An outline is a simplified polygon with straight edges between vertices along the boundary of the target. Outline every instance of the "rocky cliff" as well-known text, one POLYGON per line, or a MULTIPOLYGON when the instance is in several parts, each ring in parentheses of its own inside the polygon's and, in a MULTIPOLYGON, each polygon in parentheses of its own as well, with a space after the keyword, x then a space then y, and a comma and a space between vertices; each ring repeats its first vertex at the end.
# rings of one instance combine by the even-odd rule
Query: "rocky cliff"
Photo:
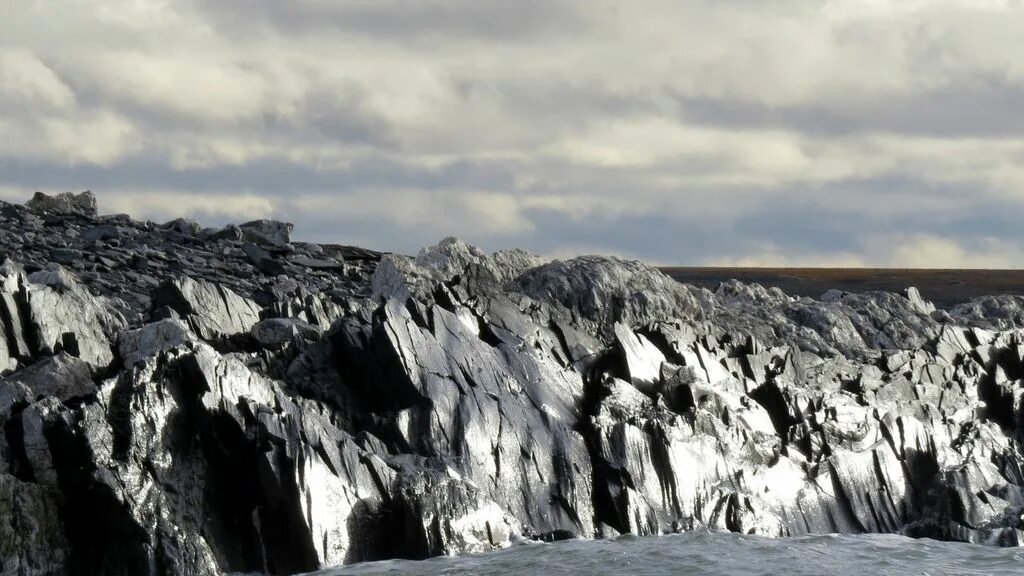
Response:
POLYGON ((266 220, 209 230, 184 219, 160 225, 96 213, 96 199, 87 194, 33 197, 26 205, 0 205, 0 574, 290 574, 349 562, 491 550, 521 539, 589 538, 707 528, 777 536, 829 532, 886 532, 1005 545, 1024 541, 1021 440, 1024 430, 1024 300, 999 295, 938 311, 916 293, 827 293, 821 300, 799 299, 760 286, 725 283, 714 293, 679 284, 643 264, 598 256, 548 262, 518 250, 488 254, 450 238, 412 258, 347 247, 291 242, 291 225, 266 220))

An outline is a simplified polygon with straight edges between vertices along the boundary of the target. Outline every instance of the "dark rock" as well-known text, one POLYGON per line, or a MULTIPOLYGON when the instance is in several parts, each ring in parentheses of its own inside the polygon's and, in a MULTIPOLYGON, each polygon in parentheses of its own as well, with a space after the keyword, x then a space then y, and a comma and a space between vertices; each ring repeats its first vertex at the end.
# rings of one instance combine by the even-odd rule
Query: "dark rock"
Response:
POLYGON ((52 396, 64 401, 95 394, 97 388, 92 378, 90 367, 87 363, 63 351, 42 360, 8 376, 8 381, 26 386, 36 396, 52 396))
POLYGON ((82 252, 74 249, 60 248, 56 249, 52 250, 50 256, 52 261, 64 265, 72 265, 82 261, 82 252))
POLYGON ((336 271, 344 271, 345 267, 344 263, 330 260, 320 259, 300 255, 289 259, 289 262, 297 265, 315 270, 336 271))
POLYGON ((161 228, 174 231, 186 236, 193 237, 199 234, 201 230, 201 225, 196 221, 192 219, 182 218, 178 218, 162 225, 161 228))
POLYGON ((247 243, 242 246, 242 250, 250 262, 258 269, 262 272, 268 275, 273 276, 284 274, 286 270, 283 264, 277 260, 267 251, 253 243, 247 243))
POLYGON ((243 234, 240 228, 234 225, 229 225, 219 229, 205 229, 200 234, 201 238, 208 241, 237 241, 243 239, 243 234))
POLYGON ((82 238, 87 242, 92 242, 116 239, 120 238, 120 233, 117 226, 107 224, 105 225, 96 226, 83 231, 82 238))
POLYGON ((316 340, 322 331, 304 321, 293 318, 272 318, 259 322, 253 326, 251 332, 254 339, 262 346, 269 348, 276 348, 299 339, 316 340))

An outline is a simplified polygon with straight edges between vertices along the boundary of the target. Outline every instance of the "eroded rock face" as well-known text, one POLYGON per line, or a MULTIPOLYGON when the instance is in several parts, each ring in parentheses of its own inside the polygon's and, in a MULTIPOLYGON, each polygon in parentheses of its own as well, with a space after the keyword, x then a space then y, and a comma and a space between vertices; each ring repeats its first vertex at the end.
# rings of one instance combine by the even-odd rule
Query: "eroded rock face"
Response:
POLYGON ((1024 333, 1018 300, 987 297, 949 311, 935 310, 918 295, 828 293, 819 302, 752 285, 725 282, 715 293, 684 286, 639 263, 593 256, 549 263, 519 250, 489 254, 450 238, 412 258, 343 247, 290 243, 269 224, 200 232, 192 224, 168 228, 84 213, 59 221, 42 208, 2 205, 0 246, 27 259, 0 265, 0 556, 4 573, 133 574, 296 573, 349 562, 494 550, 521 538, 553 539, 660 533, 703 527, 774 536, 835 532, 888 532, 1014 546, 1024 538, 1021 440, 1024 436, 1024 333), (54 252, 69 263, 51 266, 54 252), (245 227, 271 235, 258 240, 245 227))

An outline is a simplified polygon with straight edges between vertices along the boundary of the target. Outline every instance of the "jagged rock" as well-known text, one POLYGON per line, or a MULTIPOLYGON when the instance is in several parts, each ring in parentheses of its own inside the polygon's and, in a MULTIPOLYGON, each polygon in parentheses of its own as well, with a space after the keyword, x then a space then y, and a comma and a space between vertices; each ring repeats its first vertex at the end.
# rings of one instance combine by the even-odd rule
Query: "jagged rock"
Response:
POLYGON ((449 281, 475 266, 486 270, 493 276, 496 284, 502 284, 516 277, 529 268, 545 262, 540 257, 521 250, 500 251, 490 255, 454 237, 447 237, 436 245, 423 248, 415 259, 400 255, 388 254, 382 257, 371 281, 374 296, 403 299, 413 295, 420 299, 430 300, 435 284, 449 281))
POLYGON ((605 257, 587 256, 566 260, 559 260, 528 270, 513 281, 514 288, 538 300, 557 302, 577 314, 580 318, 595 322, 606 331, 616 322, 636 327, 661 320, 668 320, 680 318, 698 321, 704 319, 705 313, 702 303, 694 293, 653 268, 640 263, 605 257))
POLYGON ((285 269, 282 263, 278 261, 267 251, 253 243, 247 243, 242 246, 242 249, 249 261, 261 271, 269 275, 276 276, 285 273, 285 269))
POLYGON ((94 369, 106 369, 113 360, 110 341, 125 324, 125 320, 106 298, 93 296, 78 283, 76 279, 58 268, 34 274, 27 278, 15 274, 9 277, 18 287, 7 309, 20 356, 26 357, 35 354, 54 354, 63 350, 85 361, 94 369))
POLYGON ((634 333, 624 325, 616 323, 614 330, 617 342, 623 353, 630 380, 637 389, 647 393, 655 393, 660 385, 661 373, 661 366, 665 359, 664 355, 643 335, 634 333))
POLYGON ((479 264, 487 259, 487 255, 481 250, 464 242, 457 238, 449 237, 444 239, 438 244, 434 246, 425 247, 420 251, 415 260, 416 265, 428 271, 431 275, 439 278, 448 279, 459 274, 470 264, 479 264))
POLYGON ((318 328, 296 318, 272 318, 259 322, 253 326, 251 332, 254 339, 261 345, 267 348, 275 348, 299 338, 310 340, 314 340, 322 333, 318 328))
POLYGON ((120 232, 116 225, 104 224, 87 229, 83 232, 82 237, 86 242, 95 242, 109 240, 115 240, 120 238, 120 232))
POLYGON ((130 367, 147 358, 154 357, 163 352, 192 343, 198 342, 198 338, 193 335, 185 323, 177 319, 163 319, 134 330, 130 330, 120 333, 118 340, 118 351, 123 362, 126 366, 130 367))
POLYGON ((244 235, 242 231, 238 226, 232 225, 228 225, 219 229, 211 228, 205 229, 200 232, 200 237, 205 240, 210 241, 221 241, 225 240, 234 241, 238 241, 243 239, 244 235))
POLYGON ((166 223, 161 226, 164 229, 171 230, 190 237, 197 236, 202 228, 198 222, 192 219, 184 218, 178 218, 166 223))
POLYGON ((294 224, 271 220, 262 219, 248 222, 239 226, 242 236, 244 240, 258 244, 277 246, 282 246, 289 243, 291 239, 290 235, 294 228, 294 224))
POLYGON ((719 286, 710 305, 715 324, 731 332, 751 334, 761 341, 774 345, 784 345, 828 356, 841 355, 865 359, 877 357, 880 350, 920 348, 937 334, 940 326, 922 307, 921 303, 899 295, 877 292, 854 294, 831 290, 819 302, 804 298, 791 298, 778 289, 766 289, 757 285, 746 285, 731 280, 719 286))
POLYGON ((412 259, 401 255, 388 254, 383 256, 375 271, 371 281, 373 295, 377 298, 392 298, 400 300, 405 300, 414 294, 424 296, 429 293, 431 278, 427 273, 417 266, 412 259))
POLYGON ((547 263, 520 250, 487 254, 452 238, 423 250, 416 259, 336 245, 289 244, 290 225, 266 223, 181 234, 147 223, 0 203, 0 250, 24 260, 0 268, 0 571, 83 574, 291 574, 349 562, 494 550, 520 538, 553 539, 708 528, 766 535, 876 531, 1009 545, 1024 541, 1024 476, 1020 473, 1024 421, 1024 298, 983 298, 949 311, 934 310, 916 294, 828 292, 821 300, 789 297, 780 290, 726 281, 715 292, 679 285, 645 264, 595 256, 547 263))
POLYGON ((51 264, 44 270, 39 270, 29 274, 27 278, 29 282, 48 286, 55 289, 62 290, 67 290, 72 289, 78 282, 76 278, 62 266, 58 264, 51 264))
POLYGON ((204 339, 213 339, 248 332, 260 318, 260 312, 256 304, 223 286, 187 277, 182 277, 164 282, 157 291, 154 300, 155 305, 169 307, 185 318, 194 331, 204 339))
POLYGON ((916 287, 908 287, 906 293, 908 299, 912 308, 916 311, 923 314, 930 314, 936 311, 935 305, 923 299, 919 291, 916 287))
POLYGON ((954 323, 967 326, 999 330, 1008 330, 1021 327, 1024 323, 1024 297, 1016 295, 999 295, 997 296, 985 296, 957 306, 948 311, 948 315, 954 323))
POLYGON ((330 260, 306 257, 308 256, 298 255, 289 260, 291 263, 311 269, 316 270, 321 270, 344 271, 345 267, 344 263, 330 260))
POLYGON ((97 388, 91 376, 90 366, 85 362, 62 351, 57 354, 39 361, 7 377, 8 381, 26 386, 34 396, 53 396, 63 401, 95 394, 97 388))
POLYGON ((86 191, 76 194, 66 192, 51 196, 38 191, 26 204, 27 207, 37 211, 61 214, 78 214, 88 216, 95 216, 97 212, 96 198, 91 191, 86 191))
POLYGON ((59 513, 60 491, 51 487, 21 480, 5 472, 0 472, 0 544, 0 570, 11 575, 64 574, 67 566, 68 545, 59 513))

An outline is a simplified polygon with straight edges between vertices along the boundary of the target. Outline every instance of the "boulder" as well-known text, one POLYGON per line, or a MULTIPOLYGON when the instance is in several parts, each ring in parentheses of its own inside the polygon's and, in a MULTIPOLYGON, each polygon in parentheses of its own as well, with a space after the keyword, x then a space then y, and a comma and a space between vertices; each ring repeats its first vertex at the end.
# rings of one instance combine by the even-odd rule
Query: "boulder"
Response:
POLYGON ((221 285, 185 276, 165 281, 155 292, 154 306, 166 306, 178 313, 184 318, 195 333, 204 339, 216 339, 248 332, 260 318, 260 309, 254 302, 221 285))
POLYGON ((294 228, 294 224, 273 220, 260 219, 248 222, 240 225, 239 228, 244 240, 258 244, 274 246, 283 246, 291 242, 291 234, 294 228))
POLYGON ((51 196, 41 192, 36 192, 34 196, 26 203, 26 207, 36 211, 58 214, 76 214, 93 217, 97 214, 96 198, 91 191, 85 191, 77 194, 66 192, 51 196))
POLYGON ((57 354, 39 361, 7 377, 9 382, 26 386, 34 396, 52 396, 62 401, 93 395, 97 392, 97 387, 93 380, 89 364, 62 351, 57 354))

